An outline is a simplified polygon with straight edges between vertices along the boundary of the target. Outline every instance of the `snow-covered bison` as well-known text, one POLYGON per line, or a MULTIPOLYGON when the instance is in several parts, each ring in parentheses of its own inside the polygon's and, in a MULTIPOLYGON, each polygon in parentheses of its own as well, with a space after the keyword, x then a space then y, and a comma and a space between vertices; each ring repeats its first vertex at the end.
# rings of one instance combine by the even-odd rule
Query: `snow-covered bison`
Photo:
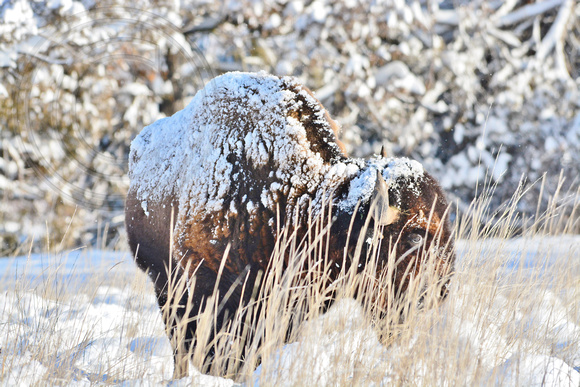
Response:
MULTIPOLYGON (((359 240, 360 266, 364 266, 374 230, 380 230, 383 243, 378 253, 379 267, 386 267, 389 259, 397 261, 394 283, 401 287, 408 277, 416 273, 426 256, 441 262, 442 272, 452 266, 454 257, 445 197, 440 187, 418 162, 403 158, 372 157, 367 160, 346 157, 337 136, 338 126, 309 90, 290 77, 281 78, 263 73, 229 73, 213 79, 194 98, 186 108, 143 129, 131 144, 129 175, 131 182, 126 204, 126 224, 129 243, 140 268, 147 271, 154 282, 159 305, 162 309, 169 304, 179 305, 177 316, 182 317, 187 304, 192 311, 188 318, 194 317, 217 287, 222 307, 215 321, 215 331, 219 330, 238 307, 248 303, 260 272, 266 271, 280 230, 290 227, 304 231, 308 226, 308 220, 326 207, 325 200, 331 197, 332 224, 325 254, 335 267, 349 266, 359 240), (189 289, 176 299, 168 289, 168 281, 187 275, 189 289), (229 251, 217 284, 220 265, 229 245, 229 251), (389 255, 389 245, 397 249, 389 255)), ((186 351, 195 333, 197 321, 193 318, 182 341, 186 351)), ((175 321, 166 319, 169 336, 174 335, 175 321)), ((177 353, 175 377, 182 376, 186 370, 178 365, 177 353)))

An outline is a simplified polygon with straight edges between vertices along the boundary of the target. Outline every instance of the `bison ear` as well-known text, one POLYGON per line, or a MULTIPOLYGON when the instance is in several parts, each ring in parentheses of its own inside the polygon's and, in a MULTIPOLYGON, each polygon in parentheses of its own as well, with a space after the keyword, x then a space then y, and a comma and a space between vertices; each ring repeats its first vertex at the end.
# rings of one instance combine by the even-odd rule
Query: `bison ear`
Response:
POLYGON ((388 189, 388 185, 379 171, 377 174, 377 179, 374 190, 371 203, 372 215, 374 219, 379 225, 386 226, 395 223, 399 217, 400 210, 392 206, 389 206, 388 189))

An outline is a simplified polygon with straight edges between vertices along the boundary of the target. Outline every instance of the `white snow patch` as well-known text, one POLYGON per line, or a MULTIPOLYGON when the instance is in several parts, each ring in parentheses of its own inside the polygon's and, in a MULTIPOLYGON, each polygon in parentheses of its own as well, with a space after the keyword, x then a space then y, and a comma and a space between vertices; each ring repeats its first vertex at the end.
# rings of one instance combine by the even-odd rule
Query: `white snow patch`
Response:
POLYGON ((148 202, 146 200, 142 200, 144 201, 141 201, 141 206, 146 216, 149 217, 150 214, 148 210, 148 202))
MULTIPOLYGON (((5 385, 46 384, 46 371, 57 369, 76 374, 75 384, 159 385, 168 383, 173 370, 172 351, 165 332, 152 287, 147 291, 129 285, 139 272, 128 253, 77 250, 69 253, 54 255, 45 254, 0 259, 0 272, 4 273, 0 295, 0 348, 10 367, 5 370, 5 385), (41 344, 55 352, 43 357, 33 357, 33 347, 41 344), (103 283, 114 276, 122 279, 113 283, 103 283), (55 286, 58 292, 46 292, 46 286, 55 286)), ((511 307, 509 316, 515 327, 526 327, 514 330, 511 326, 480 325, 484 318, 494 322, 513 301, 500 295, 491 305, 485 306, 478 319, 462 312, 461 298, 465 293, 478 291, 457 283, 448 297, 459 298, 453 311, 444 304, 440 311, 444 316, 441 329, 456 332, 461 347, 447 346, 436 340, 422 351, 478 358, 474 362, 493 385, 579 386, 580 350, 577 339, 580 335, 576 312, 563 302, 561 293, 545 289, 529 308, 511 307), (514 349, 502 358, 497 352, 506 348, 514 349), (537 348, 534 352, 517 348, 537 348)), ((392 384, 401 356, 412 356, 414 347, 382 346, 370 324, 365 323, 364 312, 355 300, 341 300, 321 317, 306 323, 305 334, 264 360, 253 374, 256 385, 325 385, 356 380, 363 384, 392 384)), ((497 290, 509 290, 515 278, 529 272, 530 276, 550 278, 565 256, 577 257, 580 246, 579 236, 563 236, 540 239, 485 240, 477 248, 480 264, 498 252, 505 257, 498 279, 510 285, 497 290)), ((193 385, 232 386, 232 380, 199 374, 193 367, 189 377, 170 383, 174 385, 193 385)), ((408 384, 429 386, 426 370, 446 366, 416 362, 405 366, 409 371, 408 384)), ((458 268, 464 268, 466 251, 474 242, 459 241, 458 268)))
POLYGON ((496 375, 495 380, 498 385, 540 387, 549 386, 553 387, 564 386, 580 386, 580 373, 562 360, 551 356, 545 355, 525 354, 512 355, 505 363, 491 371, 490 376, 496 375))
POLYGON ((369 201, 374 191, 377 178, 377 171, 381 171, 382 175, 390 189, 398 190, 402 188, 402 184, 411 190, 420 188, 415 183, 423 179, 425 172, 422 165, 417 161, 406 158, 379 158, 368 160, 368 165, 358 176, 351 180, 349 190, 348 196, 345 201, 340 203, 341 208, 351 212, 359 202, 364 203, 369 201))

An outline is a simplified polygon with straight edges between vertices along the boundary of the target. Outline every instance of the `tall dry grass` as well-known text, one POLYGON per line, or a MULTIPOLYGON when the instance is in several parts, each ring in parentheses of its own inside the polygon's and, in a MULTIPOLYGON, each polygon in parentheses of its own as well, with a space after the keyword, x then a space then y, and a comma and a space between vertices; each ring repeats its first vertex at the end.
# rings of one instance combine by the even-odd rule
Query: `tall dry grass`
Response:
MULTIPOLYGON (((282 230, 262 289, 255 289, 256 303, 241 306, 228 325, 210 339, 219 304, 216 296, 199 316, 194 348, 183 360, 201 371, 221 375, 247 384, 274 385, 362 385, 388 383, 394 385, 487 385, 506 384, 526 385, 530 375, 529 356, 555 357, 578 370, 580 358, 580 238, 572 236, 580 230, 578 211, 580 191, 562 192, 552 198, 548 209, 527 220, 518 211, 518 204, 527 193, 522 184, 502 209, 489 208, 493 187, 485 187, 478 200, 454 222, 457 256, 446 301, 438 303, 442 284, 428 258, 420 273, 402 296, 391 284, 395 260, 377 281, 377 264, 372 262, 361 271, 343 269, 337 279, 330 276, 331 264, 324 254, 328 245, 329 216, 313 219, 305 239, 282 230), (215 356, 210 359, 206 353, 215 347, 215 356)), ((3 278, 5 292, 0 329, 2 367, 0 377, 2 384, 29 381, 40 384, 66 384, 83 380, 101 384, 140 379, 159 382, 170 378, 173 367, 171 352, 164 337, 160 314, 154 309, 152 289, 145 276, 109 278, 106 271, 78 284, 60 282, 58 268, 50 268, 41 280, 3 278), (123 287, 123 298, 110 306, 118 312, 113 339, 96 319, 90 306, 102 301, 100 297, 123 287), (90 354, 93 364, 85 359, 93 345, 103 352, 90 354), (163 365, 151 353, 163 353, 163 365)), ((208 379, 191 369, 193 384, 208 379)), ((188 284, 171 284, 172 291, 183 292, 188 284)), ((175 310, 167 309, 164 318, 175 316, 175 310)), ((373 241, 375 247, 388 241, 373 241)), ((551 369, 544 368, 549 381, 551 369)))
MULTIPOLYGON (((572 245, 562 249, 554 235, 576 234, 579 228, 578 218, 579 192, 556 193, 545 213, 538 212, 533 220, 522 218, 517 206, 527 193, 523 183, 501 209, 492 209, 488 206, 495 187, 485 185, 479 199, 456 221, 457 261, 454 267, 448 299, 441 306, 438 296, 444 283, 437 274, 434 256, 429 246, 424 247, 426 255, 420 274, 412 280, 404 295, 393 284, 396 257, 390 256, 388 269, 377 279, 377 264, 374 252, 368 257, 352 256, 354 268, 359 259, 369 262, 362 271, 342 271, 338 279, 329 277, 332 267, 324 253, 328 244, 329 218, 325 215, 313 220, 305 238, 298 240, 295 235, 281 234, 263 287, 257 291, 256 303, 241 306, 229 325, 209 342, 211 326, 220 307, 215 298, 198 318, 199 328, 191 358, 194 366, 203 372, 222 375, 250 384, 256 381, 266 385, 289 384, 293 385, 324 384, 350 385, 387 382, 400 385, 449 384, 453 385, 492 384, 508 381, 525 384, 525 375, 513 374, 512 369, 520 357, 531 355, 559 356, 570 365, 580 367, 580 324, 578 310, 580 303, 580 249, 578 239, 561 237, 561 242, 571 241, 572 245), (341 305, 329 318, 321 317, 331 300, 341 305), (338 331, 334 342, 321 340, 321 333, 338 331), (349 330, 362 328, 367 338, 355 333, 357 342, 351 342, 349 330), (569 324, 565 344, 559 337, 562 324, 569 324), (352 311, 352 304, 341 302, 356 297, 360 308, 352 311), (330 346, 331 355, 321 355, 320 346, 330 346), (286 351, 282 349, 285 339, 296 344, 286 351), (209 348, 216 348, 215 358, 206 358, 209 348), (340 308, 348 310, 356 319, 341 315, 340 308), (349 351, 343 353, 335 347, 337 341, 349 351), (309 322, 326 320, 330 327, 309 322), (253 370, 261 363, 259 377, 253 370)), ((381 241, 374 240, 375 249, 381 241)))

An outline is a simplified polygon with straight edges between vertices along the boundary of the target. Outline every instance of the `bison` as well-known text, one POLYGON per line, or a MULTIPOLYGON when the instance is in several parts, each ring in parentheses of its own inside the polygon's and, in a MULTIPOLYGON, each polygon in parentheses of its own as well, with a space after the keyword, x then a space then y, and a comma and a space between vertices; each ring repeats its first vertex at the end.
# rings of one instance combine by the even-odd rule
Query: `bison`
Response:
MULTIPOLYGON (((385 242, 378 252, 379 267, 386 267, 389 259, 396 259, 395 285, 404 287, 408 277, 416 273, 428 246, 433 260, 439 260, 442 279, 453 264, 452 237, 447 214, 447 203, 442 189, 417 161, 378 155, 367 160, 346 157, 343 145, 337 140, 338 126, 310 90, 291 77, 278 77, 266 74, 231 72, 215 78, 199 91, 185 109, 145 127, 132 143, 129 162, 130 187, 126 203, 126 225, 129 243, 138 265, 153 280, 159 307, 163 310, 170 305, 177 305, 177 318, 164 320, 170 337, 177 335, 176 328, 180 318, 188 317, 185 336, 174 343, 175 377, 181 377, 188 371, 182 353, 189 351, 197 327, 196 314, 204 308, 204 303, 218 288, 221 307, 215 322, 214 331, 219 331, 238 307, 251 301, 253 285, 260 286, 261 273, 266 271, 280 231, 291 227, 302 231, 308 227, 309 219, 322 211, 326 198, 330 198, 332 219, 325 256, 338 267, 350 264, 358 245, 360 257, 366 257, 374 232, 381 232, 381 239, 396 242, 394 255, 385 242), (187 278, 187 288, 179 297, 168 291, 169 283, 182 277, 187 278), (360 244, 361 237, 368 242, 360 244)), ((365 260, 360 258, 359 267, 365 265, 365 260)))

